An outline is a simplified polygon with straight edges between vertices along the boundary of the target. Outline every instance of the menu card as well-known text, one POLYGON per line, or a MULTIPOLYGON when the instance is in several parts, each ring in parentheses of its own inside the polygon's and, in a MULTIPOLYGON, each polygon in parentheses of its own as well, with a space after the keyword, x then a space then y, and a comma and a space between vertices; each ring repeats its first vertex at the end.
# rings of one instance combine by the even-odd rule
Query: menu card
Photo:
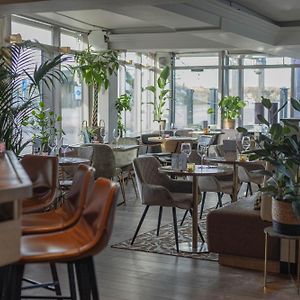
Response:
POLYGON ((187 154, 183 153, 177 154, 179 153, 173 153, 172 156, 172 169, 178 171, 185 171, 187 168, 187 154))

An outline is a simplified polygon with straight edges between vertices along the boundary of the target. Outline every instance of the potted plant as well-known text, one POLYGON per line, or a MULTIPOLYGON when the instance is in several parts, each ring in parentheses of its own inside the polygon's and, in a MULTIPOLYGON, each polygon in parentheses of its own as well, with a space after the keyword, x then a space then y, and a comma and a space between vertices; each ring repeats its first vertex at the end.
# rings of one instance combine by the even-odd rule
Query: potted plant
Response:
POLYGON ((239 117, 241 112, 241 109, 245 107, 246 105, 245 101, 243 101, 240 97, 236 96, 227 96, 223 98, 222 98, 218 104, 219 108, 220 106, 223 122, 223 127, 226 129, 234 129, 235 127, 235 119, 239 117))
POLYGON ((33 130, 33 140, 39 139, 41 143, 41 152, 48 152, 48 144, 50 138, 54 138, 61 134, 65 134, 61 127, 61 123, 62 119, 60 115, 57 115, 52 111, 48 108, 45 107, 45 102, 41 101, 36 108, 32 109, 31 116, 28 121, 29 122, 24 122, 24 125, 30 125, 33 130))
MULTIPOLYGON (((257 149, 248 151, 250 155, 249 159, 252 160, 258 159, 266 161, 272 167, 273 171, 266 171, 263 173, 271 177, 267 182, 266 186, 260 189, 263 192, 269 193, 273 197, 272 202, 272 209, 273 229, 277 232, 284 234, 295 235, 300 235, 300 153, 300 128, 292 122, 286 119, 279 123, 270 124, 262 115, 257 115, 260 122, 268 127, 267 132, 261 134, 257 141, 257 149)), ((262 105, 269 110, 273 107, 269 99, 262 97, 262 105)), ((300 111, 300 103, 295 99, 291 99, 291 105, 296 111, 300 111)), ((276 115, 287 105, 287 101, 284 105, 277 110, 276 115)), ((238 128, 238 131, 245 133, 248 131, 243 128, 238 128)))
POLYGON ((126 134, 126 130, 125 126, 122 122, 122 112, 131 111, 131 102, 132 98, 131 95, 127 94, 123 94, 119 96, 115 104, 115 105, 118 115, 117 127, 120 133, 122 138, 123 134, 126 134))
POLYGON ((167 102, 170 98, 170 89, 166 88, 169 83, 170 68, 169 66, 165 66, 163 70, 161 72, 157 80, 156 81, 156 85, 147 86, 145 89, 151 91, 154 95, 154 101, 148 103, 153 105, 153 109, 154 121, 158 122, 160 126, 160 131, 165 130, 166 124, 166 120, 162 119, 165 110, 165 106, 167 102), (158 92, 158 99, 156 98, 157 94, 158 92))
POLYGON ((117 71, 119 67, 118 55, 117 51, 110 50, 97 52, 92 50, 90 46, 85 50, 75 54, 75 59, 78 65, 74 67, 74 71, 79 73, 82 77, 87 85, 92 86, 94 91, 93 104, 92 119, 91 123, 93 127, 98 127, 98 95, 101 89, 101 88, 108 89, 109 85, 109 77, 117 71))
POLYGON ((1 48, 0 53, 0 140, 5 142, 6 149, 14 151, 18 155, 30 141, 24 140, 24 134, 23 129, 30 116, 36 102, 40 98, 41 92, 41 84, 43 83, 49 88, 56 80, 62 83, 66 80, 66 75, 59 69, 60 63, 69 59, 58 54, 55 58, 47 60, 40 65, 34 64, 34 51, 31 49, 37 46, 27 41, 20 44, 13 44, 8 47, 1 48), (20 95, 25 80, 28 87, 24 93, 20 95))

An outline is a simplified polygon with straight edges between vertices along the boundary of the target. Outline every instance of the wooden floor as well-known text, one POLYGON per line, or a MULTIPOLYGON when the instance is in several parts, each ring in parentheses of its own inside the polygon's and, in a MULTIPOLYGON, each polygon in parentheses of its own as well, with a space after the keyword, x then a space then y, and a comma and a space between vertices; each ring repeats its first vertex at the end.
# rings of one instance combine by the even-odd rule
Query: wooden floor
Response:
MULTIPOLYGON (((264 294, 263 287, 263 273, 219 266, 219 263, 188 258, 179 258, 172 256, 116 249, 108 247, 95 258, 97 277, 101 300, 107 300, 118 299, 122 300, 175 299, 181 300, 204 299, 273 299, 300 299, 295 286, 289 278, 284 276, 269 276, 270 286, 264 294)), ((140 199, 135 199, 131 186, 128 186, 128 205, 117 207, 114 229, 110 244, 116 243, 132 237, 137 224, 144 208, 140 203, 140 199)), ((26 268, 26 273, 29 277, 41 280, 50 280, 49 267, 45 265, 31 265, 26 268)), ((151 208, 140 231, 143 232, 156 228, 158 212, 157 208, 151 208)), ((64 293, 68 295, 66 269, 65 265, 58 265, 59 276, 63 286, 64 293)), ((171 222, 171 212, 166 209, 163 216, 163 223, 171 222)), ((207 199, 207 206, 215 205, 216 195, 212 194, 207 199)), ((29 292, 36 295, 46 294, 45 292, 38 290, 29 292)))

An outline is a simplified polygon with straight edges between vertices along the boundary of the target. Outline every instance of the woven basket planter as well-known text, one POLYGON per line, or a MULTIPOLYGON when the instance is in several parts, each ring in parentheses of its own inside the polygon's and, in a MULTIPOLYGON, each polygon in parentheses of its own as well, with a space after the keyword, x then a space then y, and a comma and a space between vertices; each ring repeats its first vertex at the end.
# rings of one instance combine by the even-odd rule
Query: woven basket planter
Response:
POLYGON ((293 211, 291 202, 289 202, 277 200, 273 198, 272 201, 272 224, 274 231, 281 234, 292 235, 300 235, 300 221, 296 216, 293 211))

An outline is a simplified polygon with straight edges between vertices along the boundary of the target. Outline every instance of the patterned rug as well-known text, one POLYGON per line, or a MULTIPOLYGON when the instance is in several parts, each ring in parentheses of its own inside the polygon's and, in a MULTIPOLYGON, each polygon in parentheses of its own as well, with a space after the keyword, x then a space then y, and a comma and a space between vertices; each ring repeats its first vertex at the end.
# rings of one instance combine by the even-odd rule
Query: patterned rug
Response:
MULTIPOLYGON (((218 261, 218 254, 214 253, 195 253, 181 252, 177 253, 175 245, 175 239, 174 232, 173 223, 170 223, 160 227, 160 233, 158 237, 156 235, 156 228, 148 232, 138 235, 133 245, 130 245, 131 239, 126 240, 122 242, 113 245, 110 247, 114 248, 138 251, 154 253, 184 257, 206 260, 213 261, 218 261)), ((191 217, 187 217, 184 222, 184 224, 180 227, 180 221, 178 221, 178 235, 179 243, 184 242, 191 242, 191 236, 192 222, 191 217)), ((212 209, 208 209, 203 212, 203 216, 199 223, 204 239, 206 239, 206 215, 212 209)), ((198 235, 199 242, 201 241, 198 235)))

